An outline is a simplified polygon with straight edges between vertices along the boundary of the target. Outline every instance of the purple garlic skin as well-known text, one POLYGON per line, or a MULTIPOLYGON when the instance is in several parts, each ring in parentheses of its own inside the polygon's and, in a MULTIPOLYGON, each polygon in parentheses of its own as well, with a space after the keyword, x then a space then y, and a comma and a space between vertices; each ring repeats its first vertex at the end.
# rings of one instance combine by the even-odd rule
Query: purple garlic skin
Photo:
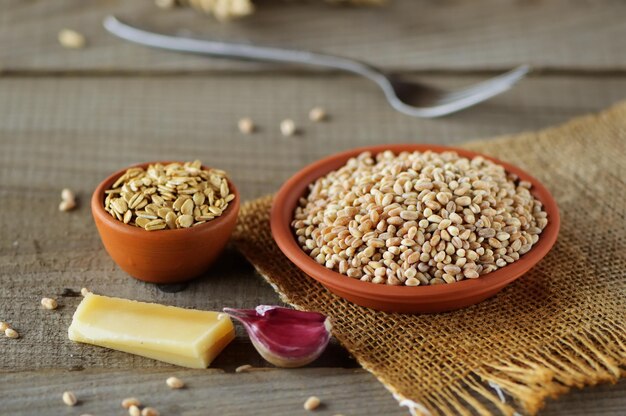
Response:
POLYGON ((318 358, 325 349, 330 339, 331 324, 327 317, 317 312, 305 312, 277 306, 261 305, 253 309, 240 309, 224 308, 223 311, 243 324, 253 344, 262 357, 271 363, 279 367, 292 368, 305 366, 318 358))

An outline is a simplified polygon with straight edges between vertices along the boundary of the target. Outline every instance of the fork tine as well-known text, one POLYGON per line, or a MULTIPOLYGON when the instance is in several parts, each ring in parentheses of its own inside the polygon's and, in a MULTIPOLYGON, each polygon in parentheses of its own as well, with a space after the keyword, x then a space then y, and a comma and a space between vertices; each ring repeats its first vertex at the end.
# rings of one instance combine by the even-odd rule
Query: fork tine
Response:
POLYGON ((460 90, 454 91, 439 91, 439 97, 432 97, 430 103, 421 107, 417 107, 410 105, 398 98, 397 94, 389 93, 389 90, 396 92, 391 85, 382 85, 383 90, 385 90, 388 101, 395 109, 405 114, 417 117, 428 118, 434 118, 443 116, 454 113, 477 104, 495 96, 509 89, 530 71, 530 65, 523 65, 490 79, 460 90))
POLYGON ((398 100, 390 101, 393 107, 402 112, 409 115, 418 117, 429 118, 439 117, 454 113, 477 104, 495 96, 509 89, 512 85, 499 83, 494 85, 487 89, 462 97, 450 102, 439 100, 433 102, 427 107, 417 108, 406 104, 398 100))
POLYGON ((431 118, 453 113, 472 106, 495 96, 509 89, 512 85, 508 84, 504 84, 500 83, 483 90, 457 99, 453 101, 446 101, 438 100, 428 111, 431 118))
POLYGON ((441 103, 446 103, 461 99, 481 92, 493 88, 498 88, 507 87, 504 89, 499 89, 499 91, 503 91, 511 87, 525 76, 531 69, 529 65, 522 65, 517 68, 487 80, 463 89, 452 91, 445 93, 439 101, 441 103))

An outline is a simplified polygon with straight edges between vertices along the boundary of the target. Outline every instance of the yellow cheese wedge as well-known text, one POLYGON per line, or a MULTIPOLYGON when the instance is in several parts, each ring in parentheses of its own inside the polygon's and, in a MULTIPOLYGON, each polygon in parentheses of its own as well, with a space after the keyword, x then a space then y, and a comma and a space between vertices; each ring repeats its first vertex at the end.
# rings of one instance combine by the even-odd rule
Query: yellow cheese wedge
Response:
POLYGON ((173 364, 193 368, 206 368, 212 361, 235 337, 234 327, 228 315, 216 312, 194 310, 92 294, 87 294, 78 307, 68 331, 70 340, 109 348, 143 356, 173 364))

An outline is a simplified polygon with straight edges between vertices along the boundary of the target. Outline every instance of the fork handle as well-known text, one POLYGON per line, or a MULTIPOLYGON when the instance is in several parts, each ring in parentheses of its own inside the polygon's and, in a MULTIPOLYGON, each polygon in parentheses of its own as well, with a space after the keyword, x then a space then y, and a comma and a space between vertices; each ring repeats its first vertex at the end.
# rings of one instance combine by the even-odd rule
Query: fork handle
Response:
POLYGON ((367 64, 346 58, 312 52, 269 47, 256 46, 247 44, 216 41, 202 40, 178 36, 172 36, 148 31, 131 26, 121 21, 114 16, 108 16, 104 20, 103 25, 111 33, 123 39, 139 44, 162 49, 225 58, 300 64, 315 66, 352 72, 375 80, 383 75, 381 71, 367 64))

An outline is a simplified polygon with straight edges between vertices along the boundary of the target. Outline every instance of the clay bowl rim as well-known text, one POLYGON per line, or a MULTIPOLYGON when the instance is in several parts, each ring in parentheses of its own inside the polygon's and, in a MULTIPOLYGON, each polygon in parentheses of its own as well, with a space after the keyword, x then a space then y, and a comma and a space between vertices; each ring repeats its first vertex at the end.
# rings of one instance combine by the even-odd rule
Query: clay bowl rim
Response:
MULTIPOLYGON (((145 168, 150 165, 159 163, 165 165, 172 163, 186 163, 179 161, 150 161, 131 165, 116 171, 100 182, 94 191, 91 198, 91 206, 92 214, 117 233, 132 235, 147 239, 151 241, 164 238, 168 236, 178 238, 183 234, 194 234, 210 232, 222 222, 226 221, 229 217, 238 215, 239 200, 240 196, 238 190, 231 180, 227 178, 230 192, 235 195, 234 200, 230 201, 225 211, 219 217, 200 225, 187 228, 158 230, 149 232, 142 228, 121 222, 104 210, 105 190, 109 188, 126 170, 136 167, 140 167, 145 168)), ((202 169, 206 170, 211 168, 202 164, 202 169)))
POLYGON ((558 207, 552 195, 543 184, 520 168, 487 155, 459 148, 429 144, 390 144, 360 147, 327 156, 304 167, 283 184, 275 196, 272 204, 270 218, 271 232, 280 250, 300 269, 306 274, 331 289, 350 293, 351 295, 388 301, 426 303, 458 299, 489 292, 507 285, 528 271, 544 258, 556 242, 560 226, 560 219, 558 207), (549 221, 536 244, 517 261, 477 279, 466 279, 453 284, 420 286, 413 287, 381 285, 350 278, 319 264, 305 253, 297 243, 290 225, 298 199, 306 193, 309 184, 327 173, 344 165, 348 159, 366 151, 376 154, 389 149, 395 153, 406 151, 431 151, 439 153, 446 151, 455 151, 461 156, 470 158, 480 156, 503 166, 507 172, 513 173, 532 183, 531 194, 542 202, 549 221), (284 221, 284 216, 290 220, 284 221))

